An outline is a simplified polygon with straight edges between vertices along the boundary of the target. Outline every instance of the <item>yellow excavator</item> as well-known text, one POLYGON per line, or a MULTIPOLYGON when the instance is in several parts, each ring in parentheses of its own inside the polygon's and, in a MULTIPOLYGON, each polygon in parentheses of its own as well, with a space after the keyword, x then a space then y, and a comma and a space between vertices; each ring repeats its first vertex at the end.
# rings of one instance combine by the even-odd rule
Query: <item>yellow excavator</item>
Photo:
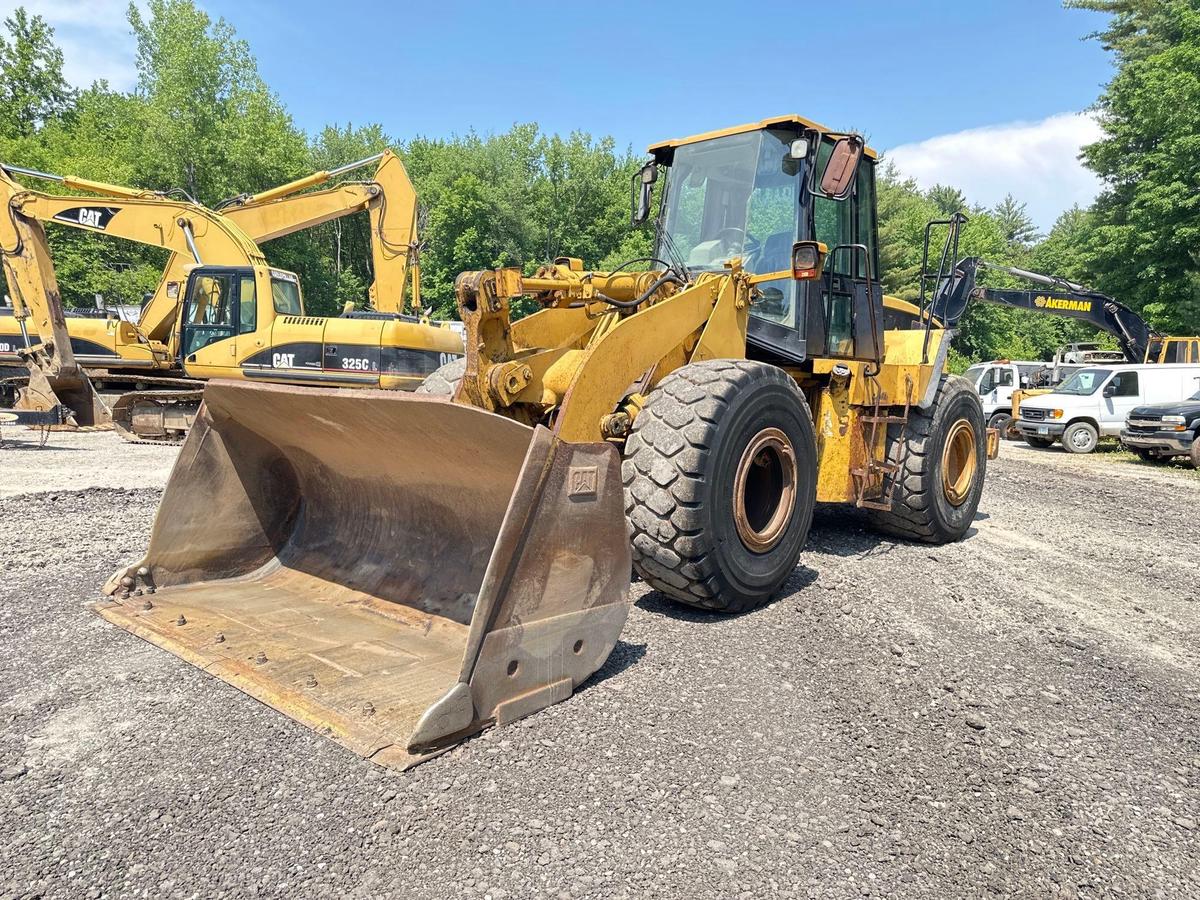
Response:
MULTIPOLYGON (((227 216, 178 198, 77 179, 62 179, 67 186, 104 195, 104 199, 49 195, 24 189, 10 177, 11 167, 0 174, 0 199, 9 209, 2 231, 5 268, 18 322, 18 335, 0 341, 21 350, 24 359, 46 345, 72 353, 76 371, 87 377, 78 363, 105 367, 98 375, 106 380, 130 380, 163 388, 123 395, 114 406, 115 422, 123 434, 144 440, 174 441, 186 433, 198 406, 203 379, 221 376, 300 383, 411 389, 441 364, 462 355, 461 339, 450 327, 399 314, 413 246, 416 201, 399 160, 389 153, 379 157, 392 182, 402 179, 397 215, 386 218, 378 181, 301 194, 293 193, 332 173, 322 173, 238 202, 227 216), (169 249, 174 254, 153 299, 147 305, 139 325, 117 320, 64 319, 67 340, 47 341, 50 332, 37 325, 41 345, 32 342, 25 319, 49 319, 41 311, 61 307, 43 227, 46 220, 169 249), (373 315, 330 318, 305 315, 297 276, 269 266, 254 240, 236 223, 240 220, 268 239, 365 208, 371 213, 376 276, 374 297, 385 310, 373 315), (29 230, 33 238, 18 238, 18 228, 29 230)), ((78 409, 31 382, 16 405, 39 416, 58 414, 81 425, 78 409)), ((102 404, 86 417, 88 424, 101 424, 108 416, 102 404)))
POLYGON ((100 614, 379 763, 412 766, 490 724, 504 724, 566 698, 609 657, 627 617, 631 565, 649 586, 684 604, 728 613, 754 609, 784 589, 797 564, 818 502, 856 506, 883 532, 936 544, 961 539, 976 516, 989 450, 980 401, 967 382, 943 370, 950 336, 927 316, 922 327, 885 328, 876 232, 875 155, 857 134, 837 133, 799 116, 787 116, 654 145, 632 188, 635 225, 649 218, 655 184, 664 178, 651 270, 588 271, 577 259, 562 258, 529 277, 514 269, 464 272, 455 285, 467 336, 465 360, 430 376, 422 392, 405 394, 212 381, 162 499, 146 555, 112 575, 100 614), (515 322, 509 312, 516 297, 535 300, 540 310, 515 322))

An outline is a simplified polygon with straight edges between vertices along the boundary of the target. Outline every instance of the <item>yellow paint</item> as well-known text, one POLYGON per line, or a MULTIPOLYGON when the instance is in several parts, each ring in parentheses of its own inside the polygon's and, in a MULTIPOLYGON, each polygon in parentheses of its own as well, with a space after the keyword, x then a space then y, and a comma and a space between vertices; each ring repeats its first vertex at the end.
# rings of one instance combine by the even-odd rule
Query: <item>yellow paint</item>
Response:
MULTIPOLYGON (((648 152, 652 154, 659 150, 668 149, 721 137, 763 130, 774 126, 794 124, 819 131, 835 139, 846 135, 847 133, 832 130, 806 117, 793 114, 765 119, 759 121, 703 133, 688 137, 658 142, 648 147, 648 152)), ((878 153, 867 146, 864 151, 867 156, 877 159, 878 153)))

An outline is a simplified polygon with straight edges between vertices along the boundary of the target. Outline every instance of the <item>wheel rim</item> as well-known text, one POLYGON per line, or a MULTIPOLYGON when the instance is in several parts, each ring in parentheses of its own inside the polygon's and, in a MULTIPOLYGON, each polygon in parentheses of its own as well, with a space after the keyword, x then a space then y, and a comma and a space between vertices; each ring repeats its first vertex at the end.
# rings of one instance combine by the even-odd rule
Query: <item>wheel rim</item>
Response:
POLYGON ((1086 450, 1091 446, 1092 442, 1090 433, 1085 428, 1076 428, 1072 433, 1070 438, 1072 446, 1081 450, 1086 450))
POLYGON ((942 465, 942 484, 945 497, 953 506, 959 506, 967 500, 974 482, 977 466, 977 448, 975 432, 970 422, 966 419, 958 419, 951 428, 943 450, 942 465))
POLYGON ((758 553, 767 552, 780 541, 791 519, 796 500, 797 468, 795 454, 788 436, 778 428, 771 427, 762 430, 749 442, 739 462, 734 487, 734 518, 739 537, 748 550, 758 553))

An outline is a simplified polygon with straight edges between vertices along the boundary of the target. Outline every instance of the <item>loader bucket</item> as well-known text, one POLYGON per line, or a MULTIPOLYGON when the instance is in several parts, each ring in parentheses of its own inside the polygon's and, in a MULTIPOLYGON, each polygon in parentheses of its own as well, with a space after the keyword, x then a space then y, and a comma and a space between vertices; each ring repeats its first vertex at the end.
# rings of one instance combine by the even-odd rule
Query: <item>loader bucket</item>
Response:
POLYGON ((562 700, 603 664, 616 642, 627 616, 630 558, 617 453, 611 445, 562 443, 549 432, 438 397, 377 390, 337 390, 213 381, 166 487, 144 560, 113 575, 97 608, 103 617, 194 664, 362 755, 387 766, 408 767, 492 723, 503 724, 562 700))

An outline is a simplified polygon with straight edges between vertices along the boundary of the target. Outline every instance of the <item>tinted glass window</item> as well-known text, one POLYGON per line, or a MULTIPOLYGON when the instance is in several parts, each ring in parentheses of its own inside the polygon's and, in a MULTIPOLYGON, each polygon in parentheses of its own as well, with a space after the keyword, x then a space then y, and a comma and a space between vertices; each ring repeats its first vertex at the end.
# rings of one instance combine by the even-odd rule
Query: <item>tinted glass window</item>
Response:
POLYGON ((250 274, 241 276, 239 286, 239 332, 244 334, 254 332, 256 328, 256 288, 254 275, 250 274))
MULTIPOLYGON (((857 215, 856 242, 866 246, 870 255, 872 274, 878 279, 878 268, 875 237, 875 206, 874 197, 873 164, 864 156, 859 165, 858 180, 853 200, 857 215)), ((858 277, 866 277, 866 261, 860 252, 857 257, 858 277)))
POLYGON ((271 280, 272 299, 275 311, 282 315, 303 315, 303 310, 298 283, 294 277, 286 279, 273 276, 271 280))
POLYGON ((1111 381, 1112 396, 1117 397, 1134 397, 1138 396, 1138 373, 1134 372, 1123 372, 1116 375, 1111 381))
POLYGON ((185 329, 184 353, 189 355, 217 341, 234 336, 238 310, 235 305, 234 276, 230 273, 198 274, 191 278, 184 321, 185 329))

